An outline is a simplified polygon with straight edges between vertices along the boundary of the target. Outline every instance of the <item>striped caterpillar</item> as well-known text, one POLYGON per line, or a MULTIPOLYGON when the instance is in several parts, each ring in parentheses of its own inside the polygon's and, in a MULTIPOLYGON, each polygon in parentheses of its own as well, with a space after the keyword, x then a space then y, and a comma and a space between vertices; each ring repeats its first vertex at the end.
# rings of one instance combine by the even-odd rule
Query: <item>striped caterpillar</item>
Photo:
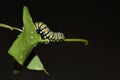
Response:
POLYGON ((63 33, 59 32, 52 32, 47 26, 47 25, 42 22, 36 22, 34 28, 35 26, 35 30, 36 30, 38 34, 42 35, 44 39, 48 39, 52 42, 57 42, 64 41, 65 37, 63 33))

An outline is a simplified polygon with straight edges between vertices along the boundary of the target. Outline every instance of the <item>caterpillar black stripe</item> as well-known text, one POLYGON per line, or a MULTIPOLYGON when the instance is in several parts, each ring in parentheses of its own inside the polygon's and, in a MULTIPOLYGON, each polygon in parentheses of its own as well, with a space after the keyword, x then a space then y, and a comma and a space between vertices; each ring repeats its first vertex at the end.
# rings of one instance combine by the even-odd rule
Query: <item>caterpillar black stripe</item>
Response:
POLYGON ((42 35, 44 39, 48 39, 52 42, 57 42, 64 41, 65 37, 63 33, 59 32, 52 32, 47 26, 47 25, 42 22, 36 22, 34 28, 35 26, 35 29, 38 33, 42 35))

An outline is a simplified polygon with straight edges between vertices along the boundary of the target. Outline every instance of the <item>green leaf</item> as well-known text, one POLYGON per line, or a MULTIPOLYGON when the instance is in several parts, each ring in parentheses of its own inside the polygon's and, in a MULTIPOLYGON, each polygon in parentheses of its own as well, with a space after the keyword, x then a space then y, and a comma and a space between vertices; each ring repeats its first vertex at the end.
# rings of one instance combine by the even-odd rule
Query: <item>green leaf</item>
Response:
POLYGON ((20 73, 20 70, 18 70, 14 69, 13 72, 14 75, 16 75, 20 73))
POLYGON ((23 14, 23 25, 24 23, 23 31, 14 42, 10 48, 8 52, 12 57, 13 55, 13 57, 19 64, 23 65, 25 61, 31 52, 32 50, 38 43, 39 42, 41 41, 41 36, 38 34, 37 33, 34 27, 34 24, 30 15, 27 7, 25 6, 24 5, 23 14))
POLYGON ((37 55, 33 57, 33 58, 28 65, 27 68, 33 70, 44 70, 43 64, 41 62, 38 56, 37 55))
POLYGON ((39 55, 35 55, 28 65, 27 68, 31 70, 44 70, 46 74, 49 74, 45 69, 39 57, 37 56, 39 55))

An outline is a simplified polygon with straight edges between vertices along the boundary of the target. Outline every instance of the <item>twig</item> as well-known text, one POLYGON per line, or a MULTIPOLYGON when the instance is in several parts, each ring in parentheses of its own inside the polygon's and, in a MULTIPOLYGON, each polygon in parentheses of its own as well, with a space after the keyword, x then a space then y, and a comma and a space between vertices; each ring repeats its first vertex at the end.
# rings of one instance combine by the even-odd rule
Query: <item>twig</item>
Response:
POLYGON ((84 42, 85 44, 83 45, 88 45, 88 40, 84 39, 75 38, 77 39, 71 38, 67 38, 63 41, 68 42, 84 42))
MULTIPOLYGON (((85 44, 83 45, 88 45, 88 40, 84 39, 75 38, 77 39, 71 38, 67 38, 63 41, 68 42, 84 42, 85 44)), ((7 28, 11 30, 16 30, 22 32, 24 31, 18 28, 13 27, 2 23, 0 23, 0 27, 7 28)), ((47 39, 43 39, 39 42, 46 44, 50 43, 51 42, 47 39)))
POLYGON ((13 27, 2 23, 0 23, 0 27, 7 28, 11 30, 16 30, 22 32, 24 31, 18 28, 13 27))

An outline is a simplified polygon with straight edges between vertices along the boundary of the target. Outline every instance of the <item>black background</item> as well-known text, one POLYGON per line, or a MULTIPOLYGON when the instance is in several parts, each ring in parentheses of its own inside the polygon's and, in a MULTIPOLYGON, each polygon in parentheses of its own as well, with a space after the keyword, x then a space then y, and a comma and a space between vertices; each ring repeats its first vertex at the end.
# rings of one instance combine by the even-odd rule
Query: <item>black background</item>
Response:
MULTIPOLYGON (((47 45, 43 45, 39 44, 34 50, 38 54, 42 61, 45 67, 50 74, 50 76, 48 76, 41 71, 32 71, 25 69, 23 69, 21 73, 15 77, 12 75, 13 61, 12 57, 7 54, 8 49, 16 38, 18 34, 21 34, 17 31, 11 31, 8 29, 0 28, 0 80, 119 80, 120 78, 120 56, 118 50, 119 52, 119 35, 119 29, 117 29, 118 24, 119 22, 118 17, 119 13, 115 13, 119 11, 118 9, 113 9, 113 5, 112 1, 98 0, 87 0, 78 1, 74 0, 73 1, 59 0, 54 1, 52 0, 37 0, 39 1, 32 0, 28 2, 26 0, 26 2, 22 0, 12 0, 4 1, 6 0, 1 0, 0 3, 0 23, 4 23, 13 26, 20 28, 23 26, 22 18, 23 8, 24 5, 28 6, 29 10, 34 22, 39 21, 41 21, 47 24, 51 30, 55 31, 59 31, 63 32, 67 39, 68 38, 84 38, 89 40, 89 45, 84 47, 83 43, 52 43, 47 45)), ((117 8, 117 2, 114 7, 117 8)))

